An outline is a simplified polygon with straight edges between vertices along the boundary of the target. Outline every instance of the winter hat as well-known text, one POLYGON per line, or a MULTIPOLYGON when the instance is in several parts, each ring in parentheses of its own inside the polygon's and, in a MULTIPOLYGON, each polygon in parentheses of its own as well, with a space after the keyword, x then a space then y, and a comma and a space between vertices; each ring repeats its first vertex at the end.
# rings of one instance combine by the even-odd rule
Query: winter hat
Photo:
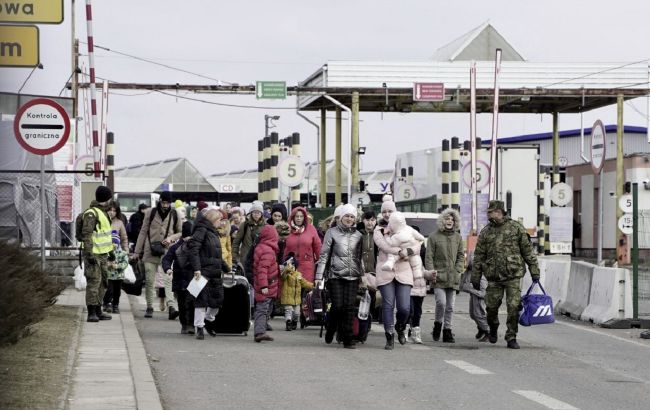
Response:
POLYGON ((112 230, 112 243, 118 246, 118 248, 121 244, 121 240, 119 236, 119 232, 116 230, 112 230))
POLYGON ((112 192, 109 187, 103 186, 99 186, 96 190, 95 194, 95 198, 97 202, 101 203, 109 201, 112 197, 112 192))
POLYGON ((141 203, 138 207, 139 211, 141 211, 145 210, 150 207, 147 204, 143 203, 141 203))
POLYGON ((160 201, 163 202, 172 202, 172 196, 171 192, 167 191, 163 191, 160 196, 160 201))
POLYGON ((271 213, 271 215, 276 212, 280 212, 282 216, 282 219, 286 221, 287 219, 287 214, 288 214, 286 206, 282 203, 277 203, 272 206, 271 213))
POLYGON ((357 215, 357 210, 355 206, 351 204, 346 204, 341 207, 340 215, 341 217, 348 214, 354 215, 355 219, 357 215))
POLYGON ((342 215, 341 213, 344 205, 342 204, 335 208, 334 214, 334 218, 343 216, 342 215))
POLYGON ((501 210, 504 215, 507 213, 505 207, 504 202, 499 200, 490 200, 489 203, 487 210, 489 212, 495 210, 501 210))
POLYGON ((290 229, 289 224, 283 221, 278 221, 273 225, 277 231, 279 236, 280 236, 280 239, 286 239, 289 235, 290 233, 290 229))
POLYGON ((192 235, 193 224, 189 221, 187 221, 183 223, 182 228, 182 237, 185 238, 192 235))
POLYGON ((249 213, 251 213, 255 211, 262 213, 264 212, 263 205, 264 204, 260 201, 253 201, 251 208, 250 207, 249 213))
POLYGON ((388 195, 383 196, 383 200, 381 208, 381 212, 383 212, 387 210, 395 212, 397 211, 395 203, 392 199, 392 196, 388 195))
POLYGON ((239 207, 232 207, 230 211, 231 215, 235 213, 240 213, 238 214, 242 215, 244 214, 243 210, 239 207))
POLYGON ((179 199, 177 199, 174 203, 174 208, 179 208, 183 207, 183 201, 179 199))
POLYGON ((209 206, 208 205, 205 201, 200 201, 197 203, 197 207, 199 211, 201 211, 209 206))

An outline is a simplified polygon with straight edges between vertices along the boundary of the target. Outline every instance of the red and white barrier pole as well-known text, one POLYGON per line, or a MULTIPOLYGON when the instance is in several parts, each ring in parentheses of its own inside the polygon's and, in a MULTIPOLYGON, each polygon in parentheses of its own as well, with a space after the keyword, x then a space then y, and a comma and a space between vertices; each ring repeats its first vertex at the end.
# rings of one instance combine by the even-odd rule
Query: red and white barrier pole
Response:
POLYGON ((91 122, 93 154, 95 177, 100 178, 100 156, 99 133, 97 114, 96 87, 94 56, 94 40, 92 28, 92 4, 91 0, 86 0, 87 41, 89 62, 90 84, 91 106, 91 122))

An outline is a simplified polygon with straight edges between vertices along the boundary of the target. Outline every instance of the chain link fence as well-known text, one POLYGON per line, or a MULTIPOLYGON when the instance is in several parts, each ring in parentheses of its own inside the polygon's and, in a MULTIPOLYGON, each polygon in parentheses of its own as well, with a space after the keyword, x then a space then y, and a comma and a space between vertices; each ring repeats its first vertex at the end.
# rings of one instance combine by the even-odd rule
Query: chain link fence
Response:
POLYGON ((12 172, 0 171, 0 239, 30 248, 40 248, 42 236, 49 255, 71 253, 77 246, 75 238, 75 217, 83 210, 82 199, 82 180, 88 176, 83 172, 64 171, 66 172, 46 171, 44 180, 45 192, 45 231, 41 233, 41 173, 37 171, 12 172))

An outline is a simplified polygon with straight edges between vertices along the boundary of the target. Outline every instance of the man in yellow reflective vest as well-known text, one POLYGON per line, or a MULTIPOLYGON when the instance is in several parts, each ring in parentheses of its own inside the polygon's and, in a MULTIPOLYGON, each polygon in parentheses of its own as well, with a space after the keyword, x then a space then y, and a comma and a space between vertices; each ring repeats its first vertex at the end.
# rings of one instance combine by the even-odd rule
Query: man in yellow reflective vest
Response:
POLYGON ((112 192, 108 187, 99 186, 95 193, 95 201, 91 201, 90 208, 83 213, 82 238, 83 242, 84 272, 87 282, 85 299, 88 311, 87 322, 97 322, 101 320, 110 320, 111 316, 102 312, 101 305, 107 285, 107 263, 115 260, 111 234, 111 223, 107 213, 108 204, 112 197, 112 192))

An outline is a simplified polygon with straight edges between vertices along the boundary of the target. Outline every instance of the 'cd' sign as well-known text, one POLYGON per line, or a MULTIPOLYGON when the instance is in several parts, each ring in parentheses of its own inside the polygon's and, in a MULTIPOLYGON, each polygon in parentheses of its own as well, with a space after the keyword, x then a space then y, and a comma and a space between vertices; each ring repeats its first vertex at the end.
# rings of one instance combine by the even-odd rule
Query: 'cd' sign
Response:
POLYGON ((26 150, 37 155, 48 155, 57 151, 65 145, 70 134, 70 121, 68 116, 64 109, 57 102, 47 99, 39 98, 30 101, 23 105, 18 111, 14 120, 14 134, 19 144, 26 150))

